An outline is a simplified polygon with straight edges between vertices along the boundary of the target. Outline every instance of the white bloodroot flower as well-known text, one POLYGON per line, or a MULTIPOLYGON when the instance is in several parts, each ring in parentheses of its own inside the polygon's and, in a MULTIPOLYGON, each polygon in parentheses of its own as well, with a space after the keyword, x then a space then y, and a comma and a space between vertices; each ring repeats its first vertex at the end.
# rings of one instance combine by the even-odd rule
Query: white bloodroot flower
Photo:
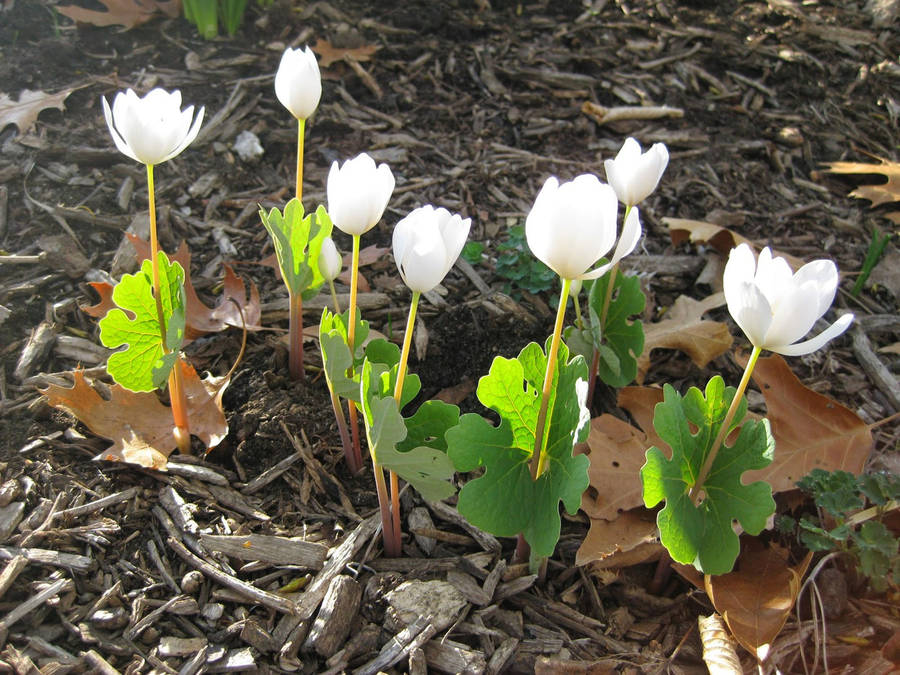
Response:
POLYGON ((641 228, 638 208, 631 209, 610 262, 588 272, 593 264, 608 253, 616 243, 618 203, 615 191, 592 174, 585 174, 561 185, 555 176, 547 179, 526 219, 526 240, 533 254, 564 279, 581 280, 598 278, 634 249, 641 235, 641 228))
POLYGON ((295 118, 304 120, 311 116, 318 106, 322 92, 321 75, 315 55, 308 46, 303 49, 293 49, 289 47, 284 51, 274 81, 276 96, 284 107, 288 109, 295 118))
POLYGON ((319 269, 326 281, 334 281, 340 274, 342 267, 342 258, 336 247, 332 237, 328 237, 323 240, 319 257, 319 269))
POLYGON ((464 219, 458 214, 451 214, 447 209, 426 205, 412 211, 396 225, 393 233, 392 244, 394 258, 404 282, 413 292, 424 293, 430 291, 441 282, 457 259, 467 239, 471 224, 471 218, 464 219))
POLYGON ((374 160, 365 152, 347 161, 339 167, 337 160, 332 164, 327 180, 327 191, 328 212, 334 226, 347 234, 354 236, 362 235, 376 225, 382 216, 395 186, 395 179, 388 165, 383 163, 376 168, 374 160))
POLYGON ((605 160, 604 165, 608 182, 613 187, 619 200, 627 206, 633 206, 641 202, 655 190, 663 173, 667 167, 669 156, 666 146, 662 143, 656 143, 647 151, 642 154, 640 145, 634 138, 628 137, 614 160, 605 160))
POLYGON ((105 118, 115 144, 122 153, 140 163, 151 166, 167 161, 182 152, 198 135, 204 114, 204 107, 194 118, 194 105, 181 110, 182 97, 179 89, 171 92, 156 87, 141 98, 131 89, 117 93, 111 109, 104 96, 102 102, 105 118))
POLYGON ((769 247, 763 248, 757 261, 750 246, 744 243, 731 250, 724 272, 724 291, 729 313, 754 346, 787 356, 810 354, 847 330, 854 318, 852 313, 845 313, 820 334, 803 342, 797 342, 809 332, 817 321, 830 307, 834 299, 838 283, 838 272, 835 264, 828 260, 818 260, 808 263, 794 274, 784 257, 773 257, 769 247))

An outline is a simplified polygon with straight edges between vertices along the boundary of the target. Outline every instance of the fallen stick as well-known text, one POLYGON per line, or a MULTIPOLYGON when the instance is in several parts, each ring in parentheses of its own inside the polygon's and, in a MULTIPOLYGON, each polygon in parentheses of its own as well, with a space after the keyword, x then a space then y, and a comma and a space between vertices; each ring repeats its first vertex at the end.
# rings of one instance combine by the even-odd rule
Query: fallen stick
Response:
POLYGON ((609 108, 587 101, 582 106, 581 111, 590 117, 596 122, 601 125, 624 120, 640 120, 657 119, 666 117, 681 118, 685 115, 683 109, 664 106, 622 106, 609 108))
POLYGON ((265 606, 283 613, 294 614, 298 612, 298 607, 292 600, 264 591, 225 573, 192 553, 180 542, 171 536, 167 540, 168 546, 189 565, 198 570, 211 579, 222 585, 237 591, 265 606))

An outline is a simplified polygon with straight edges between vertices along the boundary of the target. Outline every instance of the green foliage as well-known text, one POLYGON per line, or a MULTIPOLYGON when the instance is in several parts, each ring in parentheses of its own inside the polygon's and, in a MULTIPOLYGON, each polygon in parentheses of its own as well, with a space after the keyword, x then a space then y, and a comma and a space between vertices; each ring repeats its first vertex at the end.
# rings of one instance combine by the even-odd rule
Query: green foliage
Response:
POLYGON ((828 472, 821 469, 815 469, 797 483, 800 489, 811 495, 818 509, 828 514, 830 527, 824 526, 824 519, 806 516, 800 519, 798 526, 800 540, 811 551, 843 551, 853 556, 861 573, 869 579, 873 589, 882 590, 889 584, 900 585, 900 543, 878 518, 888 511, 900 508, 900 477, 884 473, 859 476, 843 471, 828 472))
POLYGON ((588 304, 590 320, 590 333, 594 345, 600 352, 598 375, 607 385, 617 388, 624 387, 633 381, 637 373, 637 358, 641 355, 644 345, 644 335, 641 321, 631 319, 644 310, 646 300, 640 286, 640 278, 619 273, 615 276, 612 295, 604 325, 600 327, 600 318, 611 275, 607 273, 593 283, 588 294, 588 304))
POLYGON ((108 360, 107 369, 112 378, 123 387, 135 392, 152 391, 163 386, 175 361, 175 352, 180 350, 184 335, 185 315, 184 271, 179 263, 170 261, 160 250, 158 258, 161 291, 160 295, 165 325, 165 345, 160 328, 153 288, 152 262, 144 260, 139 273, 124 275, 113 291, 112 298, 118 309, 110 310, 100 322, 100 339, 105 346, 114 349, 126 344, 126 349, 113 353, 108 360))
MULTIPOLYGON (((183 5, 185 18, 197 27, 199 33, 205 39, 212 39, 218 36, 218 29, 220 21, 229 36, 233 36, 241 24, 247 5, 247 0, 184 0, 183 5)), ((259 5, 264 7, 264 1, 260 0, 259 5)))
POLYGON ((851 294, 856 297, 860 294, 872 271, 880 259, 888 243, 892 237, 892 233, 882 234, 878 228, 874 226, 872 236, 859 274, 851 290, 851 294))
POLYGON ((274 244, 280 270, 291 297, 295 297, 300 293, 303 300, 309 300, 317 294, 325 281, 318 263, 323 241, 332 233, 332 223, 325 209, 321 204, 314 213, 304 215, 303 205, 294 197, 286 205, 283 213, 276 208, 271 209, 268 214, 261 208, 260 216, 274 244))
MULTIPOLYGON (((731 571, 739 551, 739 540, 731 525, 736 519, 746 532, 754 535, 760 532, 775 509, 771 486, 761 480, 745 486, 740 478, 745 471, 763 468, 771 463, 774 451, 774 440, 767 420, 744 422, 733 445, 723 443, 702 486, 703 499, 696 505, 689 495, 722 424, 735 392, 734 388, 726 388, 721 376, 714 376, 707 385, 705 394, 692 387, 684 398, 669 385, 664 386, 664 401, 656 405, 653 427, 672 450, 670 460, 655 446, 647 451, 645 464, 641 470, 645 505, 650 509, 664 500, 667 504, 656 516, 662 542, 676 562, 693 565, 705 574, 722 574, 731 571)), ((740 425, 746 413, 746 402, 742 401, 734 417, 731 430, 740 425)))
MULTIPOLYGON (((447 430, 456 425, 459 417, 458 407, 438 401, 430 401, 422 406, 413 417, 405 420, 393 395, 394 387, 385 365, 373 363, 366 358, 361 369, 360 395, 369 449, 374 463, 395 472, 414 487, 426 500, 433 501, 443 499, 453 494, 455 489, 449 481, 454 472, 453 463, 447 458, 445 435, 447 430)), ((417 377, 413 389, 419 391, 417 377)))
POLYGON ((468 240, 461 251, 461 257, 468 262, 473 265, 480 263, 485 249, 485 243, 473 240, 468 240))
POLYGON ((480 379, 476 392, 481 403, 498 413, 501 421, 496 427, 478 414, 468 414, 460 417, 460 424, 447 433, 448 453, 458 471, 473 471, 483 467, 483 475, 468 482, 460 491, 457 509, 474 525, 500 536, 512 536, 522 533, 531 547, 533 559, 548 557, 553 553, 560 534, 559 501, 571 515, 579 508, 582 494, 588 485, 588 458, 584 455, 573 456, 574 444, 587 438, 589 417, 585 406, 587 368, 582 358, 569 359, 567 346, 561 343, 548 412, 548 422, 544 445, 546 468, 537 480, 532 480, 529 463, 534 450, 536 428, 547 356, 538 344, 532 343, 523 349, 517 359, 495 358, 488 374, 480 379))
MULTIPOLYGON (((365 359, 379 366, 376 374, 392 392, 396 381, 398 366, 400 359, 400 350, 398 346, 380 338, 366 343, 369 332, 369 324, 356 315, 356 328, 354 338, 354 356, 351 360, 348 335, 349 317, 349 309, 342 314, 334 314, 325 307, 320 321, 319 332, 320 345, 326 377, 334 391, 341 397, 360 403, 360 369, 365 359), (347 374, 353 365, 352 377, 347 374)), ((415 397, 421 386, 418 376, 414 374, 408 374, 404 382, 401 408, 415 397)))
POLYGON ((552 289, 557 279, 556 274, 540 261, 532 255, 526 241, 524 226, 519 225, 509 228, 507 239, 497 246, 498 254, 495 269, 496 275, 508 281, 504 286, 504 292, 515 297, 520 295, 515 289, 522 289, 532 293, 538 293, 552 289))

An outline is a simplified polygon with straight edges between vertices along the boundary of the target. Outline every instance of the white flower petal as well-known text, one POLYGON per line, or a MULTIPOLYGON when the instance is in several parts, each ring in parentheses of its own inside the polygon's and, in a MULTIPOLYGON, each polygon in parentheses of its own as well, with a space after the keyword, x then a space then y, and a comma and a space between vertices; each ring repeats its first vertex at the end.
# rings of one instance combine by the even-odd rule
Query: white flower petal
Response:
POLYGON ((787 356, 798 356, 810 353, 819 349, 828 342, 837 337, 846 331, 852 323, 854 316, 851 312, 841 316, 830 326, 820 334, 804 342, 786 345, 767 346, 768 350, 787 356))
POLYGON ((762 346, 767 347, 771 344, 780 345, 790 344, 800 339, 808 333, 820 316, 817 303, 813 301, 817 293, 814 281, 809 281, 797 287, 792 281, 778 299, 778 304, 773 309, 772 321, 767 332, 762 346))

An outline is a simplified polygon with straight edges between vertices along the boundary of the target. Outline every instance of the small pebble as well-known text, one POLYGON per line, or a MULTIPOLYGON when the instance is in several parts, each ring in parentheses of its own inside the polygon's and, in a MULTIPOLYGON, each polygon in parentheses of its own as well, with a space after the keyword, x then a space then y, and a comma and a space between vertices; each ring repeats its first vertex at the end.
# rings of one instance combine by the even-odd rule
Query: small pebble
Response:
POLYGON ((190 595, 197 593, 200 588, 204 578, 201 572, 192 569, 183 576, 180 586, 183 593, 190 595))

